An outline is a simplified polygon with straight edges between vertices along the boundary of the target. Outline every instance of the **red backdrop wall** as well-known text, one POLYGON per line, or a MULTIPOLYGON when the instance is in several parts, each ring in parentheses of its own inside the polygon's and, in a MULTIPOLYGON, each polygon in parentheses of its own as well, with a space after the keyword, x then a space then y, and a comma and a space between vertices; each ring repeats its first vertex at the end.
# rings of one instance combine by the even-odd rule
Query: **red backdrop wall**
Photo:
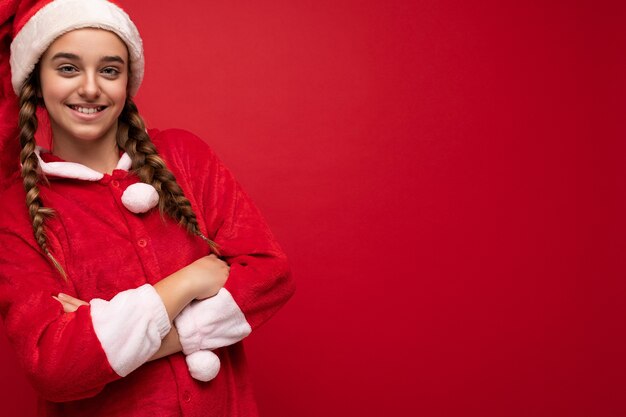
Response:
MULTIPOLYGON (((624 178, 626 87, 626 8, 617 1, 325 1, 140 1, 120 0, 136 21, 146 42, 147 74, 137 101, 150 126, 184 127, 205 138, 225 160, 261 208, 290 257, 299 288, 296 297, 272 321, 249 338, 248 349, 263 416, 568 416, 626 416, 625 234, 626 188, 624 178)), ((1 415, 34 416, 34 394, 25 381, 2 333, 1 415)))

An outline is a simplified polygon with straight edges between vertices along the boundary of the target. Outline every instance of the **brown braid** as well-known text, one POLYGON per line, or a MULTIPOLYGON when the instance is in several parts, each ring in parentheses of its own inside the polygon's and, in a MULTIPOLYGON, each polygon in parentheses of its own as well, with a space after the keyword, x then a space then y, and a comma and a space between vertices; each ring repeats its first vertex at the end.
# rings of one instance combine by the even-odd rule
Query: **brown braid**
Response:
POLYGON ((189 201, 178 184, 173 174, 167 167, 163 159, 159 156, 155 147, 145 129, 145 125, 134 102, 129 97, 119 118, 117 140, 118 146, 126 151, 132 160, 132 168, 142 182, 152 185, 157 191, 159 195, 159 208, 161 213, 165 213, 175 220, 191 234, 199 236, 208 244, 213 252, 219 255, 219 248, 217 244, 205 236, 200 230, 197 219, 189 201))
POLYGON ((41 199, 38 185, 39 177, 39 165, 35 150, 36 145, 35 134, 38 124, 36 110, 38 103, 36 77, 31 77, 24 85, 20 93, 19 131, 19 137, 21 148, 20 158, 22 166, 21 174, 26 195, 26 202, 31 220, 35 239, 41 249, 60 273, 67 280, 65 271, 48 248, 46 231, 44 226, 45 220, 53 216, 55 212, 50 208, 44 207, 41 199))

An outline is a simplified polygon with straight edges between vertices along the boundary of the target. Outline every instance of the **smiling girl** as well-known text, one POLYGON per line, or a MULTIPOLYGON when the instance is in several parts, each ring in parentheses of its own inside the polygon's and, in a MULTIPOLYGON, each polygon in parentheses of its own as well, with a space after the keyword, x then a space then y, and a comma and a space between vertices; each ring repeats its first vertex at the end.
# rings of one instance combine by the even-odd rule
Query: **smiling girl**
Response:
MULTIPOLYGON (((293 287, 285 257, 253 204, 232 176, 202 140, 182 130, 147 130, 132 99, 142 82, 144 66, 142 42, 134 24, 119 7, 105 0, 7 0, 0 5, 0 39, 11 38, 11 81, 3 78, 1 90, 3 173, 0 231, 0 309, 8 337, 40 397, 39 416, 256 416, 257 412, 250 386, 241 340, 265 321, 291 297, 293 287), (47 112, 53 138, 50 151, 36 146, 37 109, 47 112)), ((0 66, 7 67, 7 53, 0 55, 0 66)))

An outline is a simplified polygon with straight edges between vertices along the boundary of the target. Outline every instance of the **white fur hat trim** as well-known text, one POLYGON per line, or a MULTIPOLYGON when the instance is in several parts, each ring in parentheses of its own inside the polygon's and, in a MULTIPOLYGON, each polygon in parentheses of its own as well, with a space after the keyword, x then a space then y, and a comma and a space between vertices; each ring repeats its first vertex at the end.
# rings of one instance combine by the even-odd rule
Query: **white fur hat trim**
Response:
POLYGON ((156 190, 152 185, 140 182, 130 185, 126 189, 122 195, 121 200, 125 207, 130 211, 137 214, 147 212, 158 204, 159 198, 158 192, 156 190))
POLYGON ((186 360, 190 374, 196 380, 207 382, 215 378, 219 372, 220 366, 220 361, 216 354, 209 350, 201 350, 186 356, 186 360))
POLYGON ((144 61, 142 41, 139 32, 130 18, 121 8, 106 0, 54 0, 39 9, 24 25, 15 36, 11 46, 10 62, 12 74, 12 84, 14 91, 18 95, 23 83, 28 77, 43 54, 54 41, 58 37, 72 30, 83 28, 98 28, 110 31, 119 36, 126 44, 129 52, 131 68, 131 76, 129 80, 129 93, 133 97, 140 86, 144 72, 144 61))

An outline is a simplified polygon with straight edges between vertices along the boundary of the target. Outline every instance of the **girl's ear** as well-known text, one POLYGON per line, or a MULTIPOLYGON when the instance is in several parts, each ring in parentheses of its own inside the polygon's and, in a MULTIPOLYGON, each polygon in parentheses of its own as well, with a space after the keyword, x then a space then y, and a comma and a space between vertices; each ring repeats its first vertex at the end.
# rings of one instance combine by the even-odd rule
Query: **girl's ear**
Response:
POLYGON ((43 105, 43 97, 39 73, 40 75, 40 62, 38 62, 35 66, 30 76, 32 80, 32 84, 34 87, 36 91, 36 96, 38 99, 38 103, 39 105, 43 105))
MULTIPOLYGON (((130 64, 131 63, 127 64, 128 73, 127 74, 127 81, 126 96, 126 100, 130 99, 131 97, 131 82, 132 76, 133 74, 131 70, 130 64)), ((130 60, 130 54, 126 55, 128 56, 130 60)))
POLYGON ((38 106, 45 107, 45 103, 43 97, 42 91, 40 86, 38 84, 36 90, 37 104, 38 106))

